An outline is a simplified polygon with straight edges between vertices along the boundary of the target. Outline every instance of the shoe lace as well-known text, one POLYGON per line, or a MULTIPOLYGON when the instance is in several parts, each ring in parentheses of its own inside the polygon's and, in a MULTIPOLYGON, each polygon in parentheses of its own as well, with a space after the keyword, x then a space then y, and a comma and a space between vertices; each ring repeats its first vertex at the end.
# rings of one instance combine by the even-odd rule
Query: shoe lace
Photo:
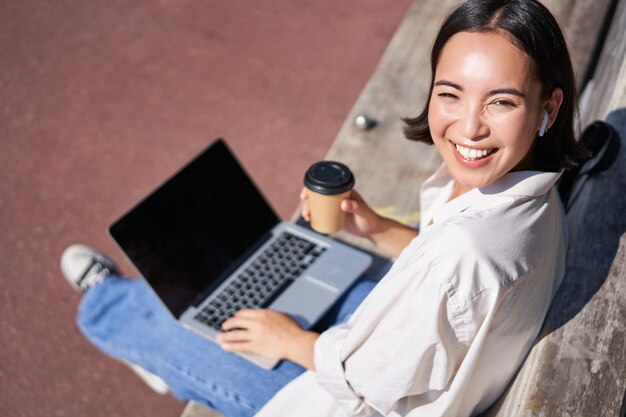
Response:
POLYGON ((111 275, 110 269, 106 267, 102 264, 96 261, 92 261, 90 265, 79 282, 79 286, 85 290, 102 281, 108 276, 111 275))

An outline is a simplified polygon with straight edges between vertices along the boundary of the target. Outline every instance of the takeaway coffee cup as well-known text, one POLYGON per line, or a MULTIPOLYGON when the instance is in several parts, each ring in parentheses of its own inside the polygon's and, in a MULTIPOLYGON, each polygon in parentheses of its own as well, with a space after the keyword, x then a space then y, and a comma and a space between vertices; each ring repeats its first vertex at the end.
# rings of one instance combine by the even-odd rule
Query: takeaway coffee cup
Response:
POLYGON ((332 161, 320 161, 312 165, 305 174, 304 183, 308 190, 308 198, 311 220, 311 227, 316 231, 320 233, 327 234, 335 233, 343 228, 345 221, 345 214, 340 207, 341 201, 349 196, 355 182, 353 174, 347 166, 341 163, 332 161))

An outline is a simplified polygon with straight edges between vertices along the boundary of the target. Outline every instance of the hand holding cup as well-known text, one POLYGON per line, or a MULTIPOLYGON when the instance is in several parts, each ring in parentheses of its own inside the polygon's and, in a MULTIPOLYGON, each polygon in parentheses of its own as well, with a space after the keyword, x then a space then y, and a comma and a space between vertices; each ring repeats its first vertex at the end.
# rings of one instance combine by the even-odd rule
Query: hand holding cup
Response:
POLYGON ((359 193, 352 189, 354 178, 348 167, 338 162, 323 161, 312 165, 305 176, 305 185, 300 194, 300 198, 303 202, 302 215, 305 220, 310 222, 313 229, 321 233, 334 233, 342 229, 354 235, 371 239, 372 234, 378 231, 381 217, 373 211, 363 199, 359 193))

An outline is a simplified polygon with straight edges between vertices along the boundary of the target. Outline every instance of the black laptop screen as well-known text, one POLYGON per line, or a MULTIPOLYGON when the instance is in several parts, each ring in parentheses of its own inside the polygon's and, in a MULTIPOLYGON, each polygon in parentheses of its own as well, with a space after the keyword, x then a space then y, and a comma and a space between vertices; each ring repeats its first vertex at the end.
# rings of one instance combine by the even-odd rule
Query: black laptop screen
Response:
POLYGON ((218 284, 234 263, 240 258, 280 220, 264 199, 222 140, 218 140, 110 227, 110 234, 176 317, 180 316, 186 308, 208 289, 218 284))

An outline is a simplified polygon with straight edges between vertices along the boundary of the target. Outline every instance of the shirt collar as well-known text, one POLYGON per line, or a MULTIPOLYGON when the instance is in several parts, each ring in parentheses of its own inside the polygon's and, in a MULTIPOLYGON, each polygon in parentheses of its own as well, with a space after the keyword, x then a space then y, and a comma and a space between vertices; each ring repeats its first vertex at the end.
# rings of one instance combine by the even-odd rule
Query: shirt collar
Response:
MULTIPOLYGON (((459 213, 476 204, 485 202, 491 199, 495 202, 499 196, 536 197, 546 194, 560 177, 562 172, 525 171, 519 171, 506 174, 494 182, 484 187, 473 189, 450 201, 443 203, 432 216, 433 223, 439 223, 459 213)), ((422 192, 427 191, 431 188, 438 188, 446 194, 445 199, 449 198, 452 188, 453 180, 447 167, 444 162, 435 174, 425 181, 422 192)))

